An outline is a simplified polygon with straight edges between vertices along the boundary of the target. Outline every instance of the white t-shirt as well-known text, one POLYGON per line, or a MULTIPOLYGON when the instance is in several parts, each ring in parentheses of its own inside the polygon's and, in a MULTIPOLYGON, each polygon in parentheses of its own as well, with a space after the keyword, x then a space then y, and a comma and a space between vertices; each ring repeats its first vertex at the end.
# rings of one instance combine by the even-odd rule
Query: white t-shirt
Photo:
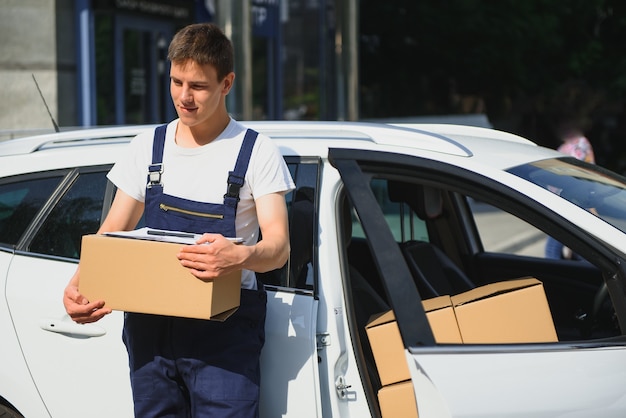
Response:
MULTIPOLYGON (((167 128, 163 156, 163 173, 161 177, 164 194, 201 202, 222 204, 227 185, 228 172, 234 169, 236 161, 246 130, 243 125, 232 119, 225 130, 215 139, 204 146, 193 148, 186 148, 178 146, 175 141, 175 136, 178 120, 170 122, 167 128)), ((266 136, 259 134, 253 149, 243 185, 240 190, 240 200, 238 204, 235 225, 237 236, 242 237, 246 245, 253 245, 257 242, 259 229, 254 199, 272 193, 285 193, 295 188, 291 175, 280 153, 274 143, 266 136)), ((152 162, 152 148, 155 130, 149 130, 136 136, 132 141, 126 154, 116 163, 108 174, 108 178, 120 189, 136 200, 144 203, 148 172, 148 167, 152 162)), ((242 288, 255 289, 256 283, 253 272, 245 270, 242 273, 242 288)))

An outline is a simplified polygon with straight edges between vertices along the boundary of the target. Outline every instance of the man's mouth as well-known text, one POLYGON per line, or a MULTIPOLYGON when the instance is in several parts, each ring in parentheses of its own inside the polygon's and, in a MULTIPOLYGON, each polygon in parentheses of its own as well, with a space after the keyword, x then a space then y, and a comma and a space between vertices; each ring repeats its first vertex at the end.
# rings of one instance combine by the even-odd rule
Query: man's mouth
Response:
POLYGON ((198 108, 194 106, 192 106, 181 104, 180 106, 181 110, 189 112, 194 111, 198 108))

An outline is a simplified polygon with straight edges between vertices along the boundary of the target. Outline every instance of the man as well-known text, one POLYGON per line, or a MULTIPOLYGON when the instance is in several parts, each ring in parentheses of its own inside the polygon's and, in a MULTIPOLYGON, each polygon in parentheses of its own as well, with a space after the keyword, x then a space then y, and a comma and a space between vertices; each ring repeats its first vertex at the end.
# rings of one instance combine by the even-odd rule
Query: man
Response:
MULTIPOLYGON (((171 62, 171 95, 179 117, 167 125, 139 135, 132 141, 127 155, 115 164, 108 176, 118 189, 109 213, 98 233, 134 229, 144 213, 148 227, 203 233, 196 245, 184 246, 178 255, 181 264, 200 280, 215 279, 234 271, 242 270, 241 305, 234 315, 222 322, 130 313, 126 313, 123 338, 128 351, 135 412, 136 417, 237 417, 258 416, 259 378, 259 356, 263 345, 266 295, 254 272, 264 272, 283 266, 288 259, 289 249, 287 214, 284 195, 295 187, 279 151, 268 138, 246 129, 228 116, 225 101, 234 81, 232 45, 219 28, 211 24, 195 24, 184 28, 176 34, 169 47, 168 58, 171 62), (235 245, 226 238, 243 237, 245 245, 235 245)), ((78 269, 64 291, 64 305, 71 318, 79 323, 95 322, 110 312, 103 301, 89 301, 78 292, 79 274, 78 269)))

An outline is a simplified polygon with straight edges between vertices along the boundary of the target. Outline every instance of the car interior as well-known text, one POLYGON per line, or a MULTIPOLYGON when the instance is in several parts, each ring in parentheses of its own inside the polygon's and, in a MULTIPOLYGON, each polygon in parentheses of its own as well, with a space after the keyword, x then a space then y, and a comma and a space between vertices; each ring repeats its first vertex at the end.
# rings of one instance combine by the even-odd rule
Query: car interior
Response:
MULTIPOLYGON (((532 276, 542 281, 560 343, 611 338, 623 338, 611 303, 606 293, 602 269, 586 261, 550 260, 541 257, 502 253, 493 253, 483 250, 472 253, 462 235, 451 231, 477 231, 476 225, 460 225, 460 221, 473 218, 458 214, 464 210, 471 210, 467 196, 430 185, 419 184, 397 179, 373 179, 371 185, 391 229, 396 225, 395 236, 422 300, 444 295, 454 295, 488 283, 532 276), (415 224, 421 222, 426 232, 416 238, 415 224)), ((359 220, 349 201, 346 197, 343 206, 343 231, 349 272, 350 290, 355 320, 364 361, 374 392, 380 388, 365 329, 371 316, 391 308, 365 236, 358 233, 359 220)))

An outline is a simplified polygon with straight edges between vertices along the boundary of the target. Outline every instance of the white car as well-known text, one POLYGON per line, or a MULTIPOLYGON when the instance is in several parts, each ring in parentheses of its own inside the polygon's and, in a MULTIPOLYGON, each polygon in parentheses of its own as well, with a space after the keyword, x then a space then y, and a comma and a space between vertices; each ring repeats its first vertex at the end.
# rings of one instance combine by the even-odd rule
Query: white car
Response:
MULTIPOLYGON (((392 308, 400 331, 411 397, 406 414, 418 411, 420 417, 625 417, 626 409, 626 180, 620 176, 536 145, 520 137, 490 129, 449 125, 393 125, 331 122, 252 122, 244 124, 276 140, 298 187, 288 197, 292 255, 287 267, 261 276, 268 290, 266 342, 262 356, 261 417, 358 417, 388 415, 378 396, 383 386, 365 329, 373 316, 392 308), (533 277, 542 282, 556 336, 555 341, 467 344, 438 342, 421 301, 524 277, 533 277), (547 235, 555 238, 575 255, 572 259, 548 259, 543 252, 547 235)), ((0 142, 0 415, 27 418, 132 417, 132 408, 126 352, 121 340, 122 312, 115 311, 95 324, 77 325, 67 317, 62 302, 63 290, 79 262, 81 236, 94 233, 105 216, 115 191, 105 175, 133 135, 152 126, 88 129, 0 142)), ((518 316, 533 315, 538 308, 529 304, 518 316)))

